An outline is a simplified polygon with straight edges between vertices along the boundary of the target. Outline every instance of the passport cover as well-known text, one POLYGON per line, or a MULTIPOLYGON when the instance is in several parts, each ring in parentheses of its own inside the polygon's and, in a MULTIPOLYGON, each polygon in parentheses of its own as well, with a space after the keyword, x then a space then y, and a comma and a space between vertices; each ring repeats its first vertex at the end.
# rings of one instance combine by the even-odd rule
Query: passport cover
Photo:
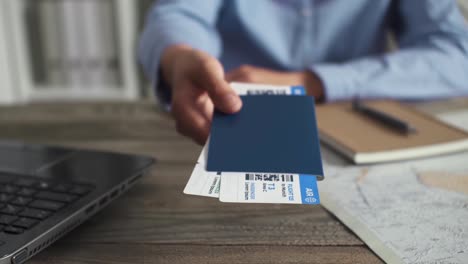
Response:
POLYGON ((243 106, 240 112, 230 115, 215 111, 213 118, 209 143, 207 165, 206 170, 211 171, 234 172, 290 173, 301 174, 310 174, 322 179, 323 173, 321 155, 315 113, 314 98, 309 96, 256 95, 254 96, 242 96, 243 106))

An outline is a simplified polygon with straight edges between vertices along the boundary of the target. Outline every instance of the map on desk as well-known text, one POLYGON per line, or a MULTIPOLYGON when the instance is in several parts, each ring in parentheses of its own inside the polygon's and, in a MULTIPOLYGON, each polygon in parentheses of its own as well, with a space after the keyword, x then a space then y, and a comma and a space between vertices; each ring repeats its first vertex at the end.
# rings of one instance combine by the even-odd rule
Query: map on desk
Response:
MULTIPOLYGON (((364 241, 371 249, 385 261, 391 263, 468 263, 468 152, 419 160, 372 166, 346 166, 324 148, 325 181, 318 183, 323 206, 335 215, 364 241)), ((447 122, 468 130, 468 111, 463 111, 438 116, 447 122)))

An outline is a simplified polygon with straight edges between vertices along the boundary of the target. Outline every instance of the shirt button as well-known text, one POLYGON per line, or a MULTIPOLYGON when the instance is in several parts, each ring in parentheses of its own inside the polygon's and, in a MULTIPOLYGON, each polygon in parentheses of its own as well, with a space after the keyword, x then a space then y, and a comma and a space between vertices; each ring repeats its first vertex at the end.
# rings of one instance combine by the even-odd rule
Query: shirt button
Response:
POLYGON ((300 14, 304 17, 310 17, 312 14, 312 10, 311 10, 307 8, 304 8, 300 10, 300 14))

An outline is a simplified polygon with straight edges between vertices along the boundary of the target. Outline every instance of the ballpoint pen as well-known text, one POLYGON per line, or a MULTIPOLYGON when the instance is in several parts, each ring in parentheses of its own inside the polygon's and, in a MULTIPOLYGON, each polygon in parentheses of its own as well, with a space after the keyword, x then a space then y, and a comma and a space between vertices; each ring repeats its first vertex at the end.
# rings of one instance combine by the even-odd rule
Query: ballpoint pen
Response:
POLYGON ((357 112, 361 113, 374 120, 394 130, 404 134, 408 134, 416 132, 416 129, 410 124, 396 117, 375 109, 369 107, 361 103, 359 99, 353 99, 353 110, 357 112))

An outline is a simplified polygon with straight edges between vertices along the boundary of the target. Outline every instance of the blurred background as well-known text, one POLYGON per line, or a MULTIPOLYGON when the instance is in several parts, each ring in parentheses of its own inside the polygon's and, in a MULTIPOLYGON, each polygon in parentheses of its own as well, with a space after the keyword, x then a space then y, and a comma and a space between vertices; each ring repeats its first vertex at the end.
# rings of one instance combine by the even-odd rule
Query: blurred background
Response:
MULTIPOLYGON (((136 60, 136 51, 138 35, 142 28, 145 15, 155 0, 0 0, 0 104, 16 104, 36 102, 89 101, 104 100, 129 101, 152 97, 151 85, 145 81, 136 60)), ((464 13, 468 15, 468 0, 458 0, 464 13)))
POLYGON ((0 104, 11 104, 44 101, 51 102, 99 100, 134 100, 151 96, 152 91, 149 84, 145 82, 136 60, 137 37, 143 26, 144 19, 147 11, 154 1, 148 0, 0 0, 0 104))

